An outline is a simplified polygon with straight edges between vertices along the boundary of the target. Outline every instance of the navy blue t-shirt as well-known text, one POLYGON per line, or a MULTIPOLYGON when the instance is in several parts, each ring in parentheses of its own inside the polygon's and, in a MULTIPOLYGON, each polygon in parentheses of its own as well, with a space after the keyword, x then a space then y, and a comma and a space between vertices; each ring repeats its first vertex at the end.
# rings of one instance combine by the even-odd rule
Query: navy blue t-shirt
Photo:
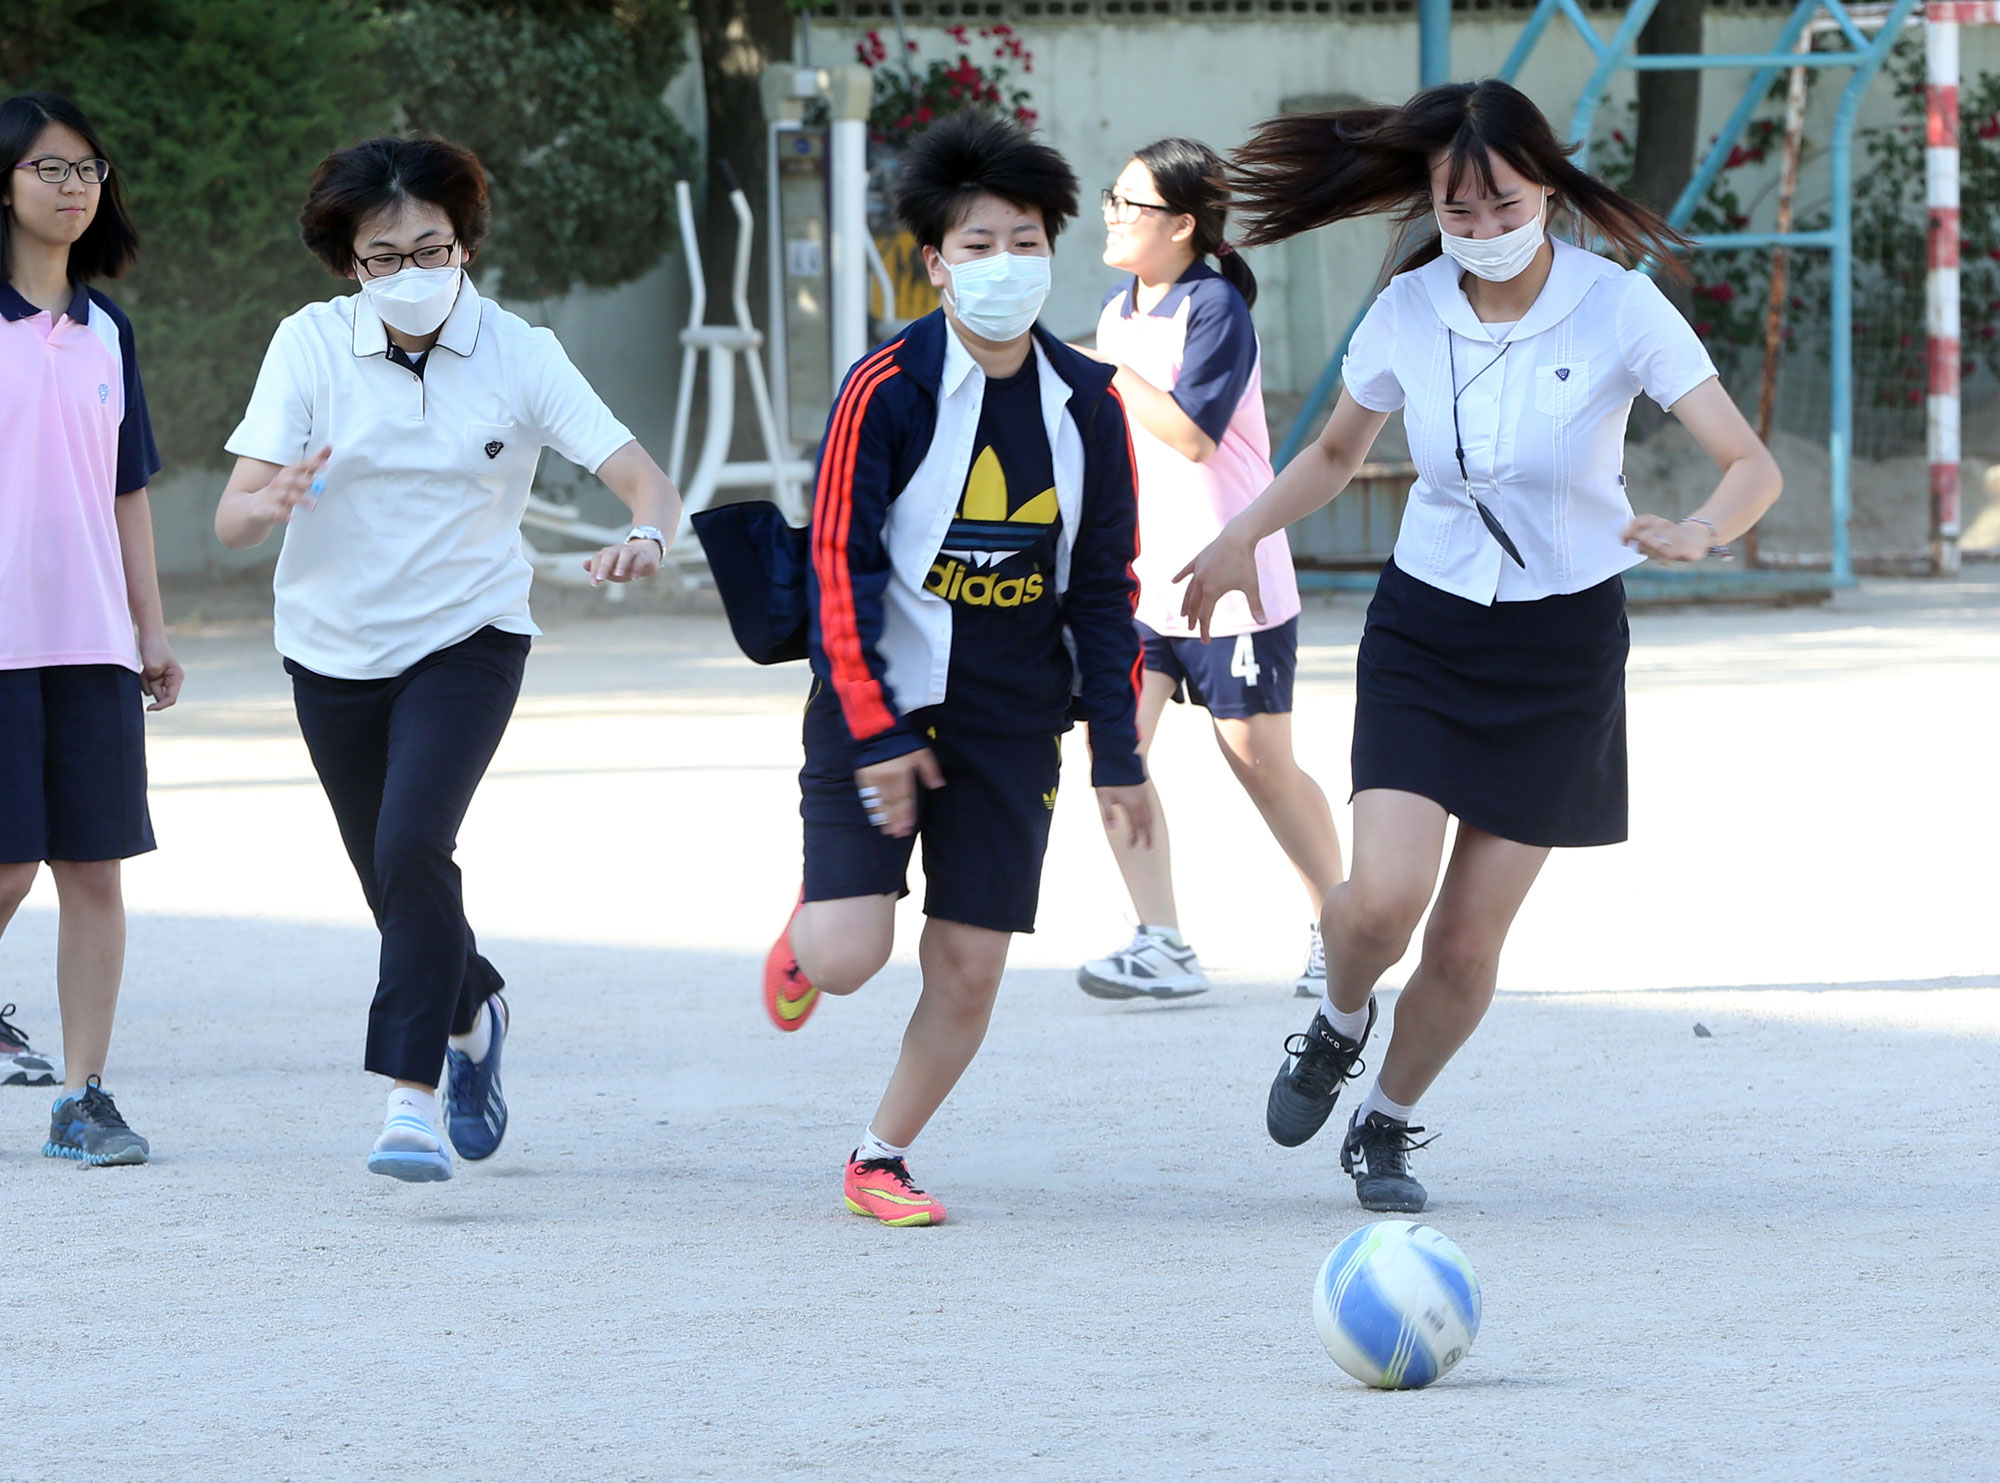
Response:
POLYGON ((1049 735, 1067 729, 1072 675, 1056 586, 1056 552, 1061 525, 1050 449, 1042 414, 1037 360, 1033 355, 1014 377, 986 381, 969 474, 957 512, 924 586, 953 604, 953 630, 945 700, 932 714, 955 727, 996 734, 1049 735))

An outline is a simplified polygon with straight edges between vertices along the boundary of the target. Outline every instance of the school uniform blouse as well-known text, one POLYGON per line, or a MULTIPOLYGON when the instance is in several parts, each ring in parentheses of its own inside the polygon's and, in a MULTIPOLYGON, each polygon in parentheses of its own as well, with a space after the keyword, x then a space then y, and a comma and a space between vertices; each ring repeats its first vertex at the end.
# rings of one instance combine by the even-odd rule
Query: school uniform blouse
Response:
POLYGON ((544 445, 592 472, 632 438, 566 356, 554 335, 481 298, 465 278, 435 346, 417 366, 391 346, 382 322, 359 293, 308 306, 281 323, 270 345, 244 418, 225 445, 230 454, 290 465, 327 444, 333 448, 316 508, 296 510, 286 527, 274 579, 276 648, 285 656, 320 674, 343 679, 385 679, 488 626, 524 635, 538 634, 527 607, 533 571, 523 552, 520 525, 544 445))
POLYGON ((1459 267, 1444 257, 1392 279, 1357 328, 1342 370, 1346 390, 1360 406, 1379 412, 1401 409, 1416 472, 1394 552, 1397 567, 1436 588, 1482 604, 1531 600, 1588 589, 1645 559, 1620 538, 1632 515, 1622 472, 1625 431, 1631 402, 1642 391, 1665 409, 1718 373, 1698 338, 1649 277, 1561 241, 1556 241, 1549 280, 1525 316, 1499 339, 1479 321, 1461 287, 1459 267), (1516 542, 1526 567, 1515 566, 1479 518, 1454 455, 1453 386, 1459 387, 1458 420, 1472 490, 1516 542))
MULTIPOLYGON (((1249 309, 1239 291, 1206 262, 1193 262, 1151 312, 1138 312, 1133 279, 1113 293, 1100 311, 1097 352, 1169 392, 1179 407, 1216 445, 1206 462, 1190 459, 1148 431, 1136 417, 1129 420, 1137 478, 1140 519, 1139 554, 1133 565, 1141 585, 1136 617, 1156 632, 1177 638, 1196 632, 1180 612, 1184 589, 1175 576, 1271 483, 1273 475, 1261 383, 1261 352, 1249 309)), ((1266 621, 1258 624, 1243 593, 1227 593, 1214 610, 1210 632, 1228 637, 1281 625, 1300 613, 1301 603, 1286 534, 1281 530, 1259 542, 1255 554, 1266 621)))
POLYGON ((0 278, 0 670, 109 663, 138 673, 141 667, 129 606, 114 500, 144 489, 159 467, 130 322, 107 296, 77 285, 65 310, 56 316, 40 309, 0 278))

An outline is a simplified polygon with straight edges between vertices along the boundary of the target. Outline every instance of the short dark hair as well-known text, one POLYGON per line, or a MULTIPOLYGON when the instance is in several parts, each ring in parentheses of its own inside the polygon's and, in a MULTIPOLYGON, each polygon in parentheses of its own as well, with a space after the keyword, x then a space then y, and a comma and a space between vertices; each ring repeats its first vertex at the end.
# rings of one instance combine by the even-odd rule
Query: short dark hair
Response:
POLYGON ((941 248, 943 237, 963 220, 976 198, 990 194, 1023 210, 1038 209, 1051 244, 1078 209, 1078 182, 1059 152, 1031 138, 1020 124, 971 108, 952 114, 929 127, 905 152, 896 186, 895 213, 921 246, 941 248))
MULTIPOLYGON (((135 259, 140 239, 123 203, 120 178, 115 169, 101 187, 97 211, 88 227, 70 249, 68 270, 72 280, 121 277, 135 259)), ((8 169, 24 160, 39 134, 51 123, 64 125, 83 137, 92 153, 101 158, 110 158, 97 131, 77 105, 58 94, 37 91, 14 96, 0 104, 0 169, 8 169)), ((0 211, 0 279, 4 279, 11 269, 6 211, 0 211)), ((11 195, 14 180, 10 172, 6 186, 11 195)))
POLYGON ((486 173, 476 155, 465 147, 435 136, 378 137, 328 155, 316 169, 300 219, 302 240, 335 274, 347 277, 355 261, 354 239, 364 222, 411 199, 441 208, 451 221, 459 242, 469 255, 481 246, 490 228, 491 212, 486 173))

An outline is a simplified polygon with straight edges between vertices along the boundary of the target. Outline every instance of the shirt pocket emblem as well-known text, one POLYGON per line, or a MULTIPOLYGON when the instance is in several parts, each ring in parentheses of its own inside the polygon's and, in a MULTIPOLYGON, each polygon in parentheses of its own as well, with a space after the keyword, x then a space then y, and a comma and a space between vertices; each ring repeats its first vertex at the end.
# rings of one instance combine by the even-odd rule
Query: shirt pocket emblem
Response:
POLYGON ((107 405, 109 397, 109 387, 107 383, 100 383, 98 389, 98 393, 101 405, 107 405))
POLYGON ((504 441, 496 440, 491 440, 484 443, 483 450, 489 460, 496 459, 505 447, 504 441))
POLYGON ((1590 390, 1589 364, 1582 362, 1572 362, 1564 365, 1537 367, 1535 374, 1535 405, 1537 412, 1560 421, 1567 421, 1580 413, 1588 401, 1590 390))

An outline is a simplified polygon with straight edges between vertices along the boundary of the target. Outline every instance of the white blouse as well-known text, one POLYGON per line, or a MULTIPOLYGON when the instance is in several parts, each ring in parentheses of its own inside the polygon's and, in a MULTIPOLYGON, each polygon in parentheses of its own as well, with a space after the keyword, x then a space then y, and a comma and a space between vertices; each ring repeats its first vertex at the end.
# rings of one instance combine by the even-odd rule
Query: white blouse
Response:
POLYGON ((344 679, 385 679, 490 625, 513 634, 538 634, 528 607, 533 572, 523 550, 520 526, 545 445, 592 472, 633 438, 568 359, 554 335, 481 298, 465 278, 436 343, 416 371, 390 360, 387 330, 359 292, 305 307, 281 323, 273 337, 243 420, 224 446, 231 453, 283 466, 329 443, 333 449, 316 509, 296 511, 286 527, 274 577, 276 646, 282 654, 321 674, 344 679))
POLYGON ((1698 337, 1648 276, 1558 240, 1548 281, 1528 313, 1508 331, 1479 321, 1460 284, 1458 266, 1443 257, 1391 280, 1357 328, 1342 369, 1346 390, 1360 406, 1380 413, 1401 408, 1416 471, 1393 556, 1410 576, 1474 602, 1521 601, 1585 590, 1645 560, 1620 537, 1632 514, 1621 469, 1630 403, 1642 391, 1666 409, 1718 373, 1698 337), (1473 495, 1497 518, 1519 550, 1526 567, 1516 565, 1479 518, 1473 495), (1454 454, 1453 384, 1470 491, 1454 454))

